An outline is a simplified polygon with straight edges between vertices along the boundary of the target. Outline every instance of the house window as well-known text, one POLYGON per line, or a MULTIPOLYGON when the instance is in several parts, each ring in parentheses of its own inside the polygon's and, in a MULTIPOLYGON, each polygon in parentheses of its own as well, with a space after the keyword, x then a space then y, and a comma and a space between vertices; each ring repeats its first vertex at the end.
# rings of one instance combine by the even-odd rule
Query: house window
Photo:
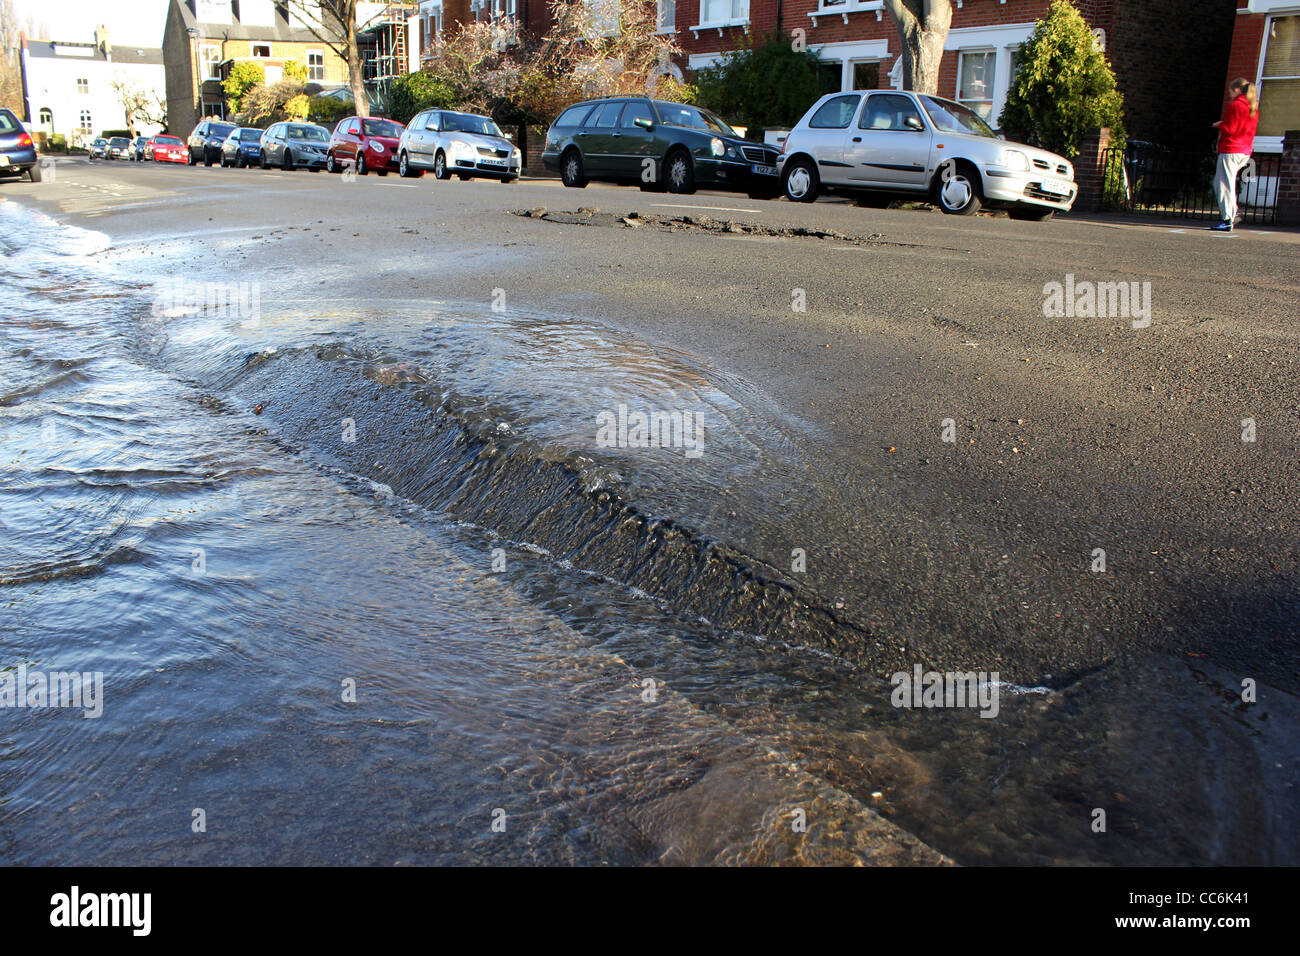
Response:
POLYGON ((880 88, 880 66, 878 61, 859 61, 852 64, 852 89, 859 90, 874 90, 880 88))
POLYGON ((307 53, 307 57, 309 80, 314 81, 323 81, 325 78, 325 59, 323 51, 309 51, 307 53))
POLYGON ((48 108, 42 108, 39 113, 39 124, 43 127, 52 130, 53 124, 52 111, 48 108))
POLYGON ((659 32, 675 32, 675 14, 676 0, 658 0, 657 9, 657 24, 659 32))
POLYGON ((959 80, 957 100, 979 114, 985 121, 990 121, 993 107, 993 90, 996 55, 993 51, 969 53, 962 51, 959 60, 959 80))
POLYGON ((88 110, 81 110, 79 118, 79 126, 80 130, 86 133, 91 133, 93 126, 91 112, 88 110))
POLYGON ((1260 111, 1257 136, 1283 136, 1287 130, 1300 127, 1300 15, 1271 16, 1266 33, 1266 43, 1259 83, 1260 111))
POLYGON ((749 0, 701 0, 701 26, 746 22, 749 18, 749 0))
POLYGON ((202 76, 206 80, 220 80, 220 47, 215 45, 204 45, 201 50, 202 76))
POLYGON ((78 93, 85 95, 89 93, 89 88, 88 79, 84 78, 78 78, 76 81, 78 93))
POLYGON ((253 58, 270 58, 271 54, 271 46, 268 44, 253 44, 251 48, 253 58))
POLYGON ((588 11, 592 17, 594 26, 599 33, 605 36, 610 36, 618 33, 619 28, 620 5, 619 0, 585 0, 588 11))

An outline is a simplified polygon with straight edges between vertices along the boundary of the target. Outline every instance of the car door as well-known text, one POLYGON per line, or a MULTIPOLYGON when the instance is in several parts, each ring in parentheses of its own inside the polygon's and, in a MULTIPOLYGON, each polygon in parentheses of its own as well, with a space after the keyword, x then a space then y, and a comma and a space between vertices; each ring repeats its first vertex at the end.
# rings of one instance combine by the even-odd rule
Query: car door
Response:
POLYGON ((408 164, 413 167, 420 167, 424 165, 420 152, 420 141, 428 115, 428 111, 415 114, 411 119, 404 132, 399 143, 399 150, 405 150, 408 158, 408 164))
POLYGON ((631 180, 643 180, 643 170, 647 169, 646 159, 653 161, 649 165, 652 181, 657 181, 660 175, 657 163, 662 158, 654 129, 657 124, 657 119, 648 100, 631 100, 626 103, 615 132, 616 140, 616 172, 623 178, 631 180), (638 119, 649 123, 649 128, 636 124, 638 119))
POLYGON ((277 123, 269 128, 266 135, 266 147, 264 151, 265 162, 269 165, 277 165, 283 160, 283 143, 280 137, 283 126, 277 123))
POLYGON ((614 156, 617 139, 614 135, 624 105, 624 101, 609 101, 591 113, 577 136, 583 155, 584 170, 588 176, 601 177, 612 177, 617 175, 614 156))
POLYGON ((419 136, 421 155, 421 164, 429 169, 433 167, 443 123, 441 112, 434 110, 427 114, 424 127, 421 131, 419 136))
POLYGON ((868 95, 845 147, 844 160, 851 167, 847 172, 849 183, 923 192, 927 186, 932 133, 925 123, 914 101, 906 94, 895 92, 876 92, 868 95))
POLYGON ((360 118, 353 118, 348 121, 346 126, 341 150, 342 158, 355 162, 357 158, 360 139, 360 118))
POLYGON ((863 97, 861 93, 847 93, 834 96, 824 102, 809 119, 807 130, 799 137, 800 148, 810 153, 816 160, 820 177, 824 183, 845 183, 852 168, 845 158, 845 147, 850 137, 850 131, 863 97))

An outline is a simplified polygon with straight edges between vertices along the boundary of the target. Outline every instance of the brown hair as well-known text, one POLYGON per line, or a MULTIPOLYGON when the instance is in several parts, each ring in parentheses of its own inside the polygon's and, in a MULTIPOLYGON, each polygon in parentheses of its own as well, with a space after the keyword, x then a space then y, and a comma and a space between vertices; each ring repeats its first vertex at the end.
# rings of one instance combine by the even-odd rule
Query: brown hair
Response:
POLYGON ((1258 115, 1259 110, 1257 90, 1255 84, 1244 78, 1237 78, 1229 86, 1229 90, 1236 95, 1244 95, 1250 107, 1250 113, 1253 118, 1258 115))

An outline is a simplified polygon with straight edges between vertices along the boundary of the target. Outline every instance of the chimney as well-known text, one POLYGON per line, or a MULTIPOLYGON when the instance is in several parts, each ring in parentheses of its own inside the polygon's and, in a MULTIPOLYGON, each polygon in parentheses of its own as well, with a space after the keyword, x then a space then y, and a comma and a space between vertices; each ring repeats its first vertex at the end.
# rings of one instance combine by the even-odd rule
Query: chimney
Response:
POLYGON ((95 34, 95 41, 96 45, 103 53, 106 59, 111 61, 112 48, 109 38, 109 31, 105 25, 101 24, 96 27, 95 34))

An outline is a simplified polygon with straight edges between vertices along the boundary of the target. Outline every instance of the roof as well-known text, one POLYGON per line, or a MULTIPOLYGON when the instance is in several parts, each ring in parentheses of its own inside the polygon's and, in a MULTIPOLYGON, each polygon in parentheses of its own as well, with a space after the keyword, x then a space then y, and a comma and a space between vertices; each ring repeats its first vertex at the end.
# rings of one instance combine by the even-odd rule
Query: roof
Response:
POLYGON ((316 34, 309 29, 292 29, 282 15, 277 4, 273 26, 240 23, 232 14, 231 23, 210 23, 198 21, 192 5, 184 0, 172 0, 172 5, 180 9, 183 29, 197 29, 202 38, 230 40, 274 40, 292 42, 320 42, 316 34))
MULTIPOLYGON (((101 48, 92 43, 77 43, 58 41, 41 41, 27 40, 28 57, 52 59, 62 61, 83 62, 88 61, 106 63, 110 61, 101 48)), ((162 49, 115 45, 110 47, 111 53, 111 62, 116 64, 163 65, 162 49)))

